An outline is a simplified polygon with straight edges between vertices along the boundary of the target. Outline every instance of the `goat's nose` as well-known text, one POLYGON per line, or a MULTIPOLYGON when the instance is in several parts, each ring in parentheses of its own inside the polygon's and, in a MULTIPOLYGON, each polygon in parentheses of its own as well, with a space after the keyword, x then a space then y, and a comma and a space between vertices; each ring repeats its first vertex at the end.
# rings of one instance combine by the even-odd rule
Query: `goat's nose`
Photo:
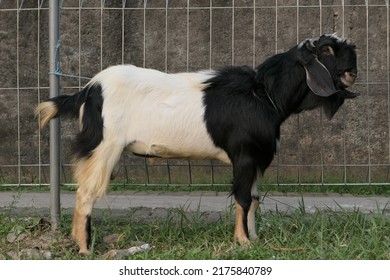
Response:
POLYGON ((349 87, 353 85, 356 79, 357 75, 358 74, 352 71, 345 71, 343 75, 340 78, 341 82, 345 85, 343 86, 349 87))

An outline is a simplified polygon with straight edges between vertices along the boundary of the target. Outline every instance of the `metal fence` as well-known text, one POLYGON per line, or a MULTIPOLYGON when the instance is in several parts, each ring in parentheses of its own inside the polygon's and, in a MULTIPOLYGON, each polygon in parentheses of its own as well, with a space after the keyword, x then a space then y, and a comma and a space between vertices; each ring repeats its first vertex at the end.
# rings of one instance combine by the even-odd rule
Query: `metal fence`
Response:
MULTIPOLYGON (((347 102, 332 120, 328 121, 319 109, 293 116, 282 126, 281 148, 263 180, 268 184, 289 185, 388 185, 390 168, 390 144, 389 1, 307 0, 182 0, 116 1, 110 0, 60 1, 60 39, 50 44, 49 37, 49 1, 41 0, 10 1, 0 0, 0 168, 0 186, 45 185, 50 184, 49 165, 49 129, 39 131, 33 111, 38 102, 49 96, 49 79, 54 76, 60 78, 61 94, 76 92, 95 74, 109 65, 129 63, 168 72, 193 71, 230 65, 248 65, 255 66, 271 55, 285 51, 305 38, 336 32, 357 44, 359 77, 354 89, 363 95, 347 102), (55 49, 56 67, 49 69, 49 46, 55 49)), ((136 158, 125 151, 114 173, 113 184, 166 186, 170 185, 213 186, 230 185, 232 167, 215 161, 188 161, 136 158)), ((74 184, 71 173, 70 142, 77 130, 75 121, 61 121, 61 155, 60 170, 62 184, 74 184)))

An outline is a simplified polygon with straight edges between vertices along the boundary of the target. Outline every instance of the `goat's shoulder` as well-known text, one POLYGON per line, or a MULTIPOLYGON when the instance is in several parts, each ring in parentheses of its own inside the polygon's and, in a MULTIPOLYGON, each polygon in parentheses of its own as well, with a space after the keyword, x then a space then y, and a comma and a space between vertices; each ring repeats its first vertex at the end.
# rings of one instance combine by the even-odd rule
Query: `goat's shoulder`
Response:
POLYGON ((256 146, 258 141, 270 143, 263 145, 268 147, 274 145, 275 139, 278 137, 277 132, 279 128, 275 109, 267 104, 264 97, 259 98, 254 92, 258 85, 255 79, 255 70, 249 67, 246 66, 242 67, 231 67, 225 68, 219 71, 216 76, 207 81, 208 85, 205 89, 203 101, 205 106, 205 122, 209 133, 216 144, 220 147, 226 149, 228 145, 239 146, 241 142, 249 146, 256 146))
POLYGON ((216 91, 220 90, 226 94, 233 94, 244 93, 252 90, 255 84, 255 77, 256 73, 254 69, 248 66, 229 66, 216 71, 213 77, 204 82, 207 84, 206 91, 216 91))

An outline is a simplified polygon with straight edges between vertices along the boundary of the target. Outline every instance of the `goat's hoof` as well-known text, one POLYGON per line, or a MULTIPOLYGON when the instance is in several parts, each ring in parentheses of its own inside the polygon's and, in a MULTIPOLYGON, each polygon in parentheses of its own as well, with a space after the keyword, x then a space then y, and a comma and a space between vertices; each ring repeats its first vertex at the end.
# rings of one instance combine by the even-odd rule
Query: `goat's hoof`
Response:
POLYGON ((90 255, 90 251, 87 249, 80 249, 79 252, 80 256, 81 255, 87 256, 90 255))
POLYGON ((258 241, 260 238, 255 234, 251 235, 249 237, 250 242, 251 241, 258 241))
POLYGON ((235 242, 237 242, 239 245, 244 246, 249 246, 251 242, 250 241, 247 237, 241 237, 237 236, 234 238, 235 242))

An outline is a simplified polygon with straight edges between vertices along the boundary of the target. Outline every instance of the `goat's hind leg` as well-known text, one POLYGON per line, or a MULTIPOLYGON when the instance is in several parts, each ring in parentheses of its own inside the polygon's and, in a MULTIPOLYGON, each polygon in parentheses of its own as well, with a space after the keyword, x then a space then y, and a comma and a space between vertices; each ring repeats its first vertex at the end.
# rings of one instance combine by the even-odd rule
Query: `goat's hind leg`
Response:
POLYGON ((76 202, 73 219, 72 236, 79 246, 79 253, 84 254, 88 254, 89 252, 91 239, 91 214, 94 204, 98 198, 104 196, 110 179, 111 173, 117 162, 124 148, 113 143, 109 143, 108 141, 104 141, 93 151, 91 156, 81 159, 76 162, 75 177, 79 186, 76 195, 76 202))
POLYGON ((247 216, 248 230, 249 238, 252 242, 259 239, 256 231, 256 226, 255 222, 256 218, 256 213, 259 207, 259 195, 258 193, 256 184, 254 183, 252 187, 251 193, 252 199, 247 216))

